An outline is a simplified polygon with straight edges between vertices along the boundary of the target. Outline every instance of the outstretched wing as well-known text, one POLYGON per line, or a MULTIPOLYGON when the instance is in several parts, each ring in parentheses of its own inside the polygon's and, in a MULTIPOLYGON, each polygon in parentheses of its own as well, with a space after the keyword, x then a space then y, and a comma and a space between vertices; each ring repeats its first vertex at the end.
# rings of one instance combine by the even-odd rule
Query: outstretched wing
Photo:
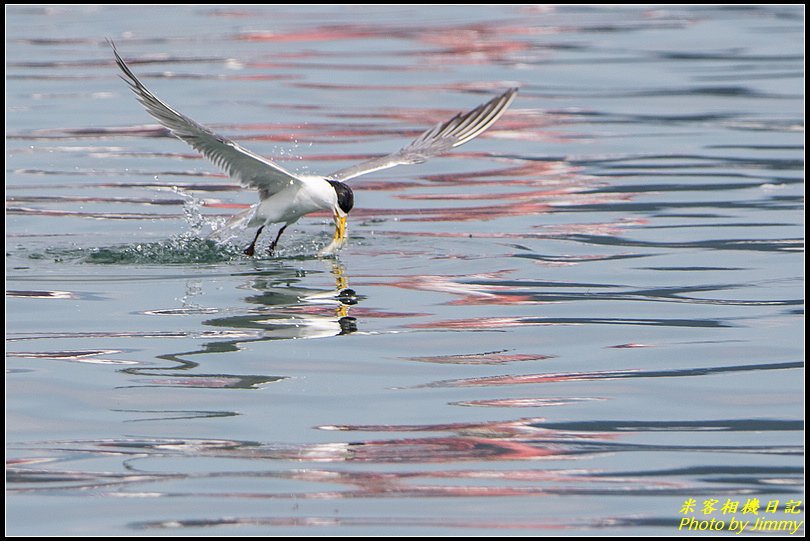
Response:
POLYGON ((408 145, 397 152, 380 158, 375 158, 335 172, 327 176, 327 178, 343 181, 365 174, 399 165, 421 163, 434 156, 444 153, 469 141, 479 135, 499 119, 511 103, 517 92, 518 88, 511 88, 503 94, 466 113, 460 113, 444 123, 440 123, 420 136, 408 145))
POLYGON ((256 188, 265 196, 275 193, 292 182, 299 182, 298 178, 278 165, 253 153, 234 142, 210 130, 175 110, 152 93, 134 74, 118 53, 114 43, 108 40, 113 50, 117 64, 123 74, 121 78, 126 82, 149 114, 170 130, 173 135, 184 141, 245 186, 256 188))

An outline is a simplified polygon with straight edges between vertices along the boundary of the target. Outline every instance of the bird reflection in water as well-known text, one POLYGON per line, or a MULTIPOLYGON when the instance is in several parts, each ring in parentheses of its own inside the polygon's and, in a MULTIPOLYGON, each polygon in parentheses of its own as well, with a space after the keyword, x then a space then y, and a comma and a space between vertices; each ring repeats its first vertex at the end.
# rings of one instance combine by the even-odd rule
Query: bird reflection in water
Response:
POLYGON ((190 359, 202 354, 239 352, 247 343, 278 340, 320 338, 351 334, 358 330, 357 319, 349 315, 350 308, 362 299, 349 285, 344 266, 336 261, 332 261, 330 271, 335 281, 334 289, 320 290, 300 285, 304 276, 300 270, 287 266, 275 266, 271 269, 262 269, 254 272, 250 281, 242 286, 257 293, 244 298, 249 307, 215 309, 202 307, 189 297, 203 293, 201 287, 190 287, 183 298, 184 310, 157 310, 148 312, 154 315, 217 313, 239 311, 238 315, 214 318, 201 322, 204 326, 218 328, 198 333, 202 337, 214 336, 218 339, 204 343, 198 350, 158 355, 159 359, 172 362, 169 367, 132 367, 121 371, 138 376, 149 376, 149 380, 140 380, 136 386, 162 386, 254 389, 269 383, 286 379, 282 376, 231 374, 206 374, 196 373, 200 363, 190 359))
POLYGON ((350 288, 345 268, 340 262, 332 261, 330 271, 335 281, 335 289, 321 290, 301 286, 302 273, 284 267, 276 271, 264 271, 257 275, 245 287, 257 293, 245 298, 245 302, 253 306, 239 315, 204 320, 203 325, 248 331, 241 339, 207 345, 206 353, 213 347, 218 351, 237 351, 239 344, 256 341, 315 338, 319 338, 350 334, 357 331, 357 320, 349 315, 350 308, 359 302, 360 298, 354 290, 350 288))

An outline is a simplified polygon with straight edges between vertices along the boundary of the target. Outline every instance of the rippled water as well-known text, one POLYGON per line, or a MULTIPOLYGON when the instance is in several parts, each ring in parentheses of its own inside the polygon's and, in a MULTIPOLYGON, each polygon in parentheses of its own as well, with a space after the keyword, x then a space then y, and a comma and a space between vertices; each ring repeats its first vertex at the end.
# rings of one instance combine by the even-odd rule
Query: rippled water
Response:
POLYGON ((676 534, 685 500, 696 499, 698 519, 704 500, 780 502, 803 500, 804 7, 558 7, 87 7, 8 7, 6 48, 7 532, 33 535, 198 534, 676 534), (334 258, 316 256, 331 236, 329 216, 306 218, 284 237, 278 257, 245 258, 240 245, 220 246, 203 238, 213 226, 255 199, 150 120, 119 79, 104 38, 110 36, 152 90, 182 112, 297 171, 328 172, 398 148, 434 122, 474 106, 513 84, 522 88, 510 111, 482 137, 448 156, 359 178, 346 248, 334 258))

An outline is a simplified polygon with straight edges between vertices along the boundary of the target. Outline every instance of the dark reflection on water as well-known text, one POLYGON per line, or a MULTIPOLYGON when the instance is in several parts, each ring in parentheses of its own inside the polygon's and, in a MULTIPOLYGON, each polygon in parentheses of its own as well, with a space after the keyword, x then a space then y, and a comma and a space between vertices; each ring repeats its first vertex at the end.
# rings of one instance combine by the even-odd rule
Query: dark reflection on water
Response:
POLYGON ((803 251, 804 245, 803 238, 794 238, 765 240, 755 239, 724 239, 683 242, 641 241, 619 238, 610 238, 599 236, 571 235, 568 239, 588 244, 631 246, 666 248, 688 248, 722 250, 780 251, 803 251))
MULTIPOLYGON (((323 338, 350 334, 358 330, 357 318, 349 316, 349 309, 363 299, 349 286, 343 265, 333 261, 331 269, 335 284, 334 290, 318 291, 303 285, 303 277, 294 268, 281 265, 271 270, 262 271, 241 288, 257 293, 243 298, 246 305, 239 314, 202 320, 202 326, 227 329, 220 333, 214 333, 215 340, 202 343, 200 349, 157 355, 159 360, 171 362, 169 366, 132 367, 123 369, 122 373, 137 377, 134 384, 120 388, 155 387, 201 388, 212 389, 261 389, 267 384, 281 381, 288 378, 279 376, 218 373, 214 374, 200 374, 201 361, 192 361, 196 356, 240 352, 246 345, 276 340, 323 338), (222 336, 233 336, 233 339, 223 340, 222 336)), ((193 305, 177 310, 148 310, 145 314, 158 316, 201 315, 220 312, 215 309, 207 310, 193 305)), ((219 415, 230 415, 228 411, 219 415)))
POLYGON ((803 10, 794 6, 361 6, 182 7, 11 6, 7 31, 7 522, 11 534, 122 535, 138 533, 285 535, 489 534, 498 531, 535 534, 672 535, 684 500, 799 500, 803 493, 803 289, 804 121, 803 10), (512 109, 480 139, 428 164, 386 171, 352 180, 358 202, 349 219, 349 245, 335 258, 316 257, 330 236, 328 214, 306 218, 289 230, 277 257, 244 257, 245 238, 221 245, 204 237, 227 217, 256 199, 148 118, 117 78, 104 36, 111 36, 147 84, 180 111, 294 171, 326 172, 395 150, 431 125, 510 86, 521 87, 512 109))
POLYGON ((675 369, 662 371, 653 371, 637 369, 603 371, 593 372, 555 373, 510 375, 434 382, 424 386, 433 387, 458 386, 477 386, 506 385, 563 382, 571 381, 608 380, 627 378, 648 378, 701 376, 734 372, 798 369, 803 367, 802 361, 752 365, 728 366, 717 366, 706 368, 675 369))
POLYGON ((564 318, 522 317, 498 317, 494 318, 475 318, 439 321, 435 323, 413 324, 408 327, 419 329, 424 328, 455 330, 473 329, 484 330, 490 330, 521 326, 532 326, 597 325, 619 325, 623 326, 632 325, 647 326, 713 328, 734 326, 731 324, 716 320, 698 319, 671 319, 659 318, 653 319, 631 318, 564 318))
POLYGON ((582 460, 605 453, 683 453, 780 456, 802 454, 801 445, 723 445, 698 443, 714 432, 779 432, 801 430, 801 421, 746 419, 691 421, 621 421, 549 422, 543 419, 530 418, 499 422, 401 426, 321 426, 322 430, 348 432, 437 432, 450 435, 392 439, 374 439, 316 444, 281 444, 229 440, 129 439, 110 441, 47 441, 29 448, 53 450, 64 456, 118 456, 127 464, 128 473, 86 473, 54 470, 45 472, 24 461, 9 465, 8 481, 16 484, 12 491, 26 492, 92 489, 103 495, 127 486, 129 494, 137 495, 138 486, 147 483, 149 492, 141 497, 184 496, 171 488, 172 483, 187 478, 236 479, 248 476, 288 481, 308 481, 339 485, 340 489, 289 492, 266 490, 248 493, 226 488, 214 493, 200 493, 196 496, 233 498, 310 499, 336 499, 381 496, 406 498, 435 496, 488 497, 498 496, 605 495, 792 495, 800 488, 802 473, 801 467, 699 467, 608 472, 584 468, 570 469, 519 468, 499 469, 478 468, 447 471, 425 470, 421 471, 329 470, 314 464, 342 463, 409 464, 543 460, 582 460), (197 457, 258 461, 295 461, 301 466, 287 470, 216 471, 205 473, 149 473, 150 458, 197 457), (674 432, 694 435, 690 444, 650 444, 618 441, 645 432, 674 432), (455 486, 432 483, 443 478, 462 482, 455 486), (702 488, 697 480, 711 484, 702 488))
MULTIPOLYGON (((349 310, 363 298, 348 286, 348 281, 343 265, 334 261, 331 269, 335 283, 335 289, 319 291, 302 285, 302 277, 297 277, 294 269, 281 267, 270 274, 264 272, 250 281, 244 288, 257 293, 243 298, 248 307, 243 313, 201 321, 203 325, 242 331, 245 337, 225 341, 219 340, 203 344, 201 349, 187 352, 161 355, 159 358, 186 363, 185 358, 194 355, 213 353, 238 352, 246 343, 280 340, 333 337, 350 334, 358 330, 357 318, 349 316, 349 310)), ((158 316, 162 312, 150 311, 158 316)))
MULTIPOLYGON (((631 452, 638 453, 657 452, 783 455, 800 455, 803 447, 787 445, 742 446, 686 444, 641 444, 616 441, 621 433, 627 437, 644 432, 670 432, 702 434, 719 431, 787 431, 801 429, 801 422, 747 420, 641 422, 631 421, 597 421, 586 423, 549 423, 541 419, 530 418, 491 423, 409 426, 324 426, 325 430, 386 432, 455 433, 449 436, 382 439, 321 444, 291 444, 222 440, 141 440, 45 442, 46 447, 69 456, 74 453, 123 456, 132 476, 101 474, 97 476, 80 475, 88 488, 94 483, 110 477, 118 478, 120 482, 141 483, 139 463, 145 459, 184 456, 233 459, 296 461, 302 463, 399 463, 494 462, 535 459, 550 460, 580 460, 592 454, 631 452)), ((507 486, 510 481, 558 481, 560 476, 573 475, 576 479, 590 478, 596 471, 520 469, 499 471, 476 470, 447 472, 428 471, 405 473, 390 472, 375 474, 370 471, 332 472, 333 478, 324 481, 353 484, 359 479, 380 477, 388 482, 398 479, 458 477, 472 479, 501 479, 507 486)), ((15 482, 53 483, 47 486, 20 487, 14 490, 51 490, 77 487, 55 485, 62 480, 76 481, 67 475, 55 473, 49 478, 23 464, 13 464, 8 474, 15 482)), ((716 471, 703 467, 688 470, 693 474, 779 474, 781 478, 801 480, 801 468, 723 468, 716 471)), ((603 480, 612 476, 620 485, 609 490, 660 491, 667 483, 650 486, 648 480, 633 481, 627 472, 599 472, 598 477, 603 480)), ((525 491, 547 492, 548 487, 481 487, 478 494, 469 487, 461 487, 459 494, 471 496, 508 495, 525 491)), ((307 469, 297 469, 289 472, 267 471, 257 474, 273 477, 295 477, 318 474, 307 469)), ((425 492, 452 494, 452 486, 422 487, 425 492)), ((786 482, 779 493, 795 493, 794 482, 786 482)), ((653 474, 638 469, 631 476, 645 477, 653 474)), ((582 486, 573 490, 578 492, 603 491, 582 486)), ((290 497, 279 493, 267 493, 265 497, 290 497)), ((402 488, 389 486, 386 490, 398 494, 402 488)), ((681 486, 676 492, 694 490, 693 486, 681 486)), ((314 491, 307 497, 318 498, 326 495, 314 491)), ((564 493, 572 489, 563 487, 555 490, 564 493)), ((157 477, 170 479, 180 473, 157 477)), ((357 497, 349 491, 341 497, 357 497)), ((238 472, 233 475, 238 477, 246 474, 238 472)), ((219 477, 224 473, 210 474, 219 477)))

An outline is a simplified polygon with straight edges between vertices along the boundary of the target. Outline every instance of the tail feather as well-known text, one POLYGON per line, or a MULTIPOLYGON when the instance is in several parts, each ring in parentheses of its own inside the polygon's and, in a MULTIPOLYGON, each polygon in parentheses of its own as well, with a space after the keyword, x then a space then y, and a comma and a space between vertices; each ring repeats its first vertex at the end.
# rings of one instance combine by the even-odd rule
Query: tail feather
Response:
POLYGON ((249 208, 229 218, 223 226, 213 231, 208 237, 219 242, 226 242, 231 239, 237 237, 241 232, 247 228, 250 221, 254 218, 258 205, 254 204, 249 208))

